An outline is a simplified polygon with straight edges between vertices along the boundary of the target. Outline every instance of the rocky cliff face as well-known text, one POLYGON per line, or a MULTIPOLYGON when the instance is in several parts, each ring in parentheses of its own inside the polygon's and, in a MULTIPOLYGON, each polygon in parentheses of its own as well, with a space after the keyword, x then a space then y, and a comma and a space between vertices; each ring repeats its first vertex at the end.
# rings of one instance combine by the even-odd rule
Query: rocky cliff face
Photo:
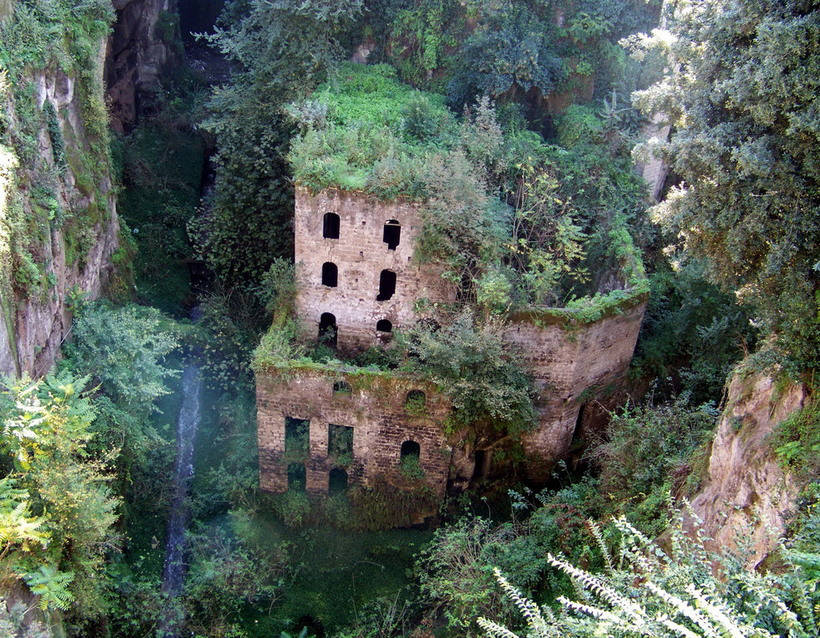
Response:
POLYGON ((105 70, 105 80, 110 108, 112 128, 121 132, 128 129, 136 123, 140 115, 152 112, 157 101, 157 96, 161 89, 161 76, 167 65, 178 62, 182 55, 181 44, 177 36, 178 20, 176 9, 176 0, 112 0, 117 14, 115 25, 108 41, 105 70))
POLYGON ((768 438, 778 425, 790 415, 803 407, 808 397, 807 389, 801 385, 778 386, 773 379, 761 374, 746 377, 736 373, 730 381, 727 405, 722 415, 713 441, 706 482, 692 503, 694 510, 703 520, 706 533, 712 538, 716 549, 734 548, 739 545, 751 546, 752 554, 748 561, 754 566, 774 549, 785 528, 793 506, 804 484, 779 466, 768 438))
MULTIPOLYGON (((39 13, 25 22, 14 13, 3 20, 4 51, 11 62, 5 69, 9 82, 0 84, 0 307, 0 375, 42 375, 52 366, 71 325, 70 304, 78 294, 96 298, 111 280, 120 237, 109 155, 107 121, 104 105, 102 75, 108 19, 114 15, 103 8, 96 14, 79 16, 74 26, 67 26, 64 38, 53 35, 55 19, 39 13), (44 43, 52 32, 53 41, 19 57, 14 47, 28 46, 42 34, 44 43), (28 53, 33 62, 15 63, 28 53)), ((58 7, 68 12, 75 11, 69 3, 58 7)))

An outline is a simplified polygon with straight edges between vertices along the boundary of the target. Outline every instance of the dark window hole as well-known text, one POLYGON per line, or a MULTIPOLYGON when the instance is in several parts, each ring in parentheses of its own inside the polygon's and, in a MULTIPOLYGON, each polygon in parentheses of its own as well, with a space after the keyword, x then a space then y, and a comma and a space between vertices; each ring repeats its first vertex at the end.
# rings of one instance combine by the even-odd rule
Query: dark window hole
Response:
POLYGON ((325 213, 323 220, 323 238, 338 239, 340 235, 340 219, 338 214, 332 213, 325 213))
POLYGON ((336 287, 338 282, 338 268, 333 262, 325 262, 322 266, 322 284, 329 287, 336 287))
POLYGON ((391 299, 395 292, 396 288, 396 273, 389 270, 382 270, 380 275, 379 288, 379 292, 376 299, 378 301, 385 301, 391 299))
POLYGON ((387 244, 388 250, 395 250, 400 243, 401 227, 397 220, 390 220, 385 223, 383 233, 383 241, 387 244))

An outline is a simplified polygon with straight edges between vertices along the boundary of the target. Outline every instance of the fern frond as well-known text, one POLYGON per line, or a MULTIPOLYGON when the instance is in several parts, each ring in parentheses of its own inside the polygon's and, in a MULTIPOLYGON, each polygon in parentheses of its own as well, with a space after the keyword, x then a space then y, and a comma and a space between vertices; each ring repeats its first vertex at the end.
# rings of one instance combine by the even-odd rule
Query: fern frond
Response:
POLYGON ((635 620, 642 624, 646 619, 646 614, 643 608, 618 593, 600 579, 585 571, 575 567, 569 563, 558 559, 548 552, 547 559, 552 566, 560 569, 565 573, 581 582, 585 588, 591 591, 614 608, 624 611, 635 620))
POLYGON ((505 627, 487 619, 480 617, 477 621, 477 623, 486 634, 491 638, 519 638, 519 636, 505 627))
POLYGON ((693 622, 703 631, 708 638, 721 638, 720 634, 714 627, 707 617, 680 598, 666 591, 652 582, 647 580, 645 587, 656 596, 679 611, 680 613, 693 622))
POLYGON ((731 638, 743 638, 744 634, 738 626, 719 608, 706 599, 706 598, 694 585, 690 584, 684 589, 695 600, 700 608, 714 621, 724 628, 731 638))
POLYGON ((563 596, 559 596, 556 600, 564 607, 569 610, 600 620, 612 623, 620 628, 631 628, 630 623, 621 617, 609 611, 574 601, 572 601, 563 596))
POLYGON ((587 526, 598 545, 600 551, 605 563, 606 570, 609 574, 613 573, 614 569, 610 554, 602 535, 599 525, 593 519, 589 518, 586 522, 587 526))
POLYGON ((506 580, 498 568, 494 568, 494 573, 499 584, 506 594, 508 598, 512 600, 521 613, 527 620, 530 625, 546 625, 541 615, 540 610, 536 603, 530 600, 506 580))
POLYGON ((622 516, 615 519, 614 523, 621 533, 636 540, 641 547, 646 551, 656 564, 660 565, 662 560, 665 564, 669 562, 669 557, 661 548, 658 544, 638 530, 622 516))
POLYGON ((658 622, 668 629, 685 638, 700 638, 702 637, 687 628, 665 617, 656 619, 658 622))

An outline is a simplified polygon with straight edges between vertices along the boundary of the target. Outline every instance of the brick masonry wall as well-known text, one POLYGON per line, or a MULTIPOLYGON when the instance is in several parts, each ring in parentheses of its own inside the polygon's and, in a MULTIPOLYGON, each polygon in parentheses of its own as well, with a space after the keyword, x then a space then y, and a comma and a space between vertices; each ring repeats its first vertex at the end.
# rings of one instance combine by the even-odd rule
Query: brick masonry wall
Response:
MULTIPOLYGON (((449 449, 442 428, 450 403, 424 382, 387 374, 347 374, 331 370, 291 368, 257 375, 258 432, 261 488, 270 491, 286 491, 288 461, 285 457, 285 417, 310 420, 309 453, 305 463, 307 490, 326 493, 334 459, 328 457, 328 424, 353 427, 353 461, 346 469, 349 483, 370 484, 379 474, 398 487, 407 482, 398 469, 402 441, 413 440, 421 445, 420 464, 429 483, 443 494, 452 462, 455 484, 469 483, 473 462, 471 448, 449 449), (416 417, 405 409, 406 392, 417 388, 427 392, 426 414, 416 417), (354 391, 348 395, 333 394, 333 382, 347 379, 354 391)), ((315 194, 296 188, 295 241, 298 289, 295 308, 305 340, 315 342, 322 312, 336 316, 338 348, 347 355, 377 344, 386 336, 376 331, 376 322, 387 318, 395 329, 410 325, 417 319, 413 308, 417 300, 453 301, 455 289, 441 278, 441 268, 434 264, 420 264, 412 258, 421 223, 416 203, 384 202, 360 193, 329 190, 315 194), (396 292, 390 300, 376 301, 381 270, 389 269, 397 274, 396 292), (383 240, 384 223, 396 219, 401 225, 400 244, 392 251, 383 240), (323 219, 329 211, 340 216, 339 239, 323 238, 323 219), (326 287, 321 282, 322 263, 331 262, 338 267, 338 286, 326 287)), ((568 327, 560 320, 539 325, 531 319, 513 318, 505 329, 505 338, 520 349, 522 364, 534 374, 539 396, 537 405, 540 417, 538 427, 524 439, 528 474, 532 480, 544 480, 555 462, 568 451, 582 403, 624 378, 631 360, 646 304, 641 301, 617 314, 584 326, 568 327)))
POLYGON ((390 320, 394 329, 410 325, 415 321, 414 307, 417 300, 424 298, 434 301, 453 300, 455 290, 440 277, 442 268, 434 264, 419 264, 412 256, 421 225, 417 204, 405 202, 384 202, 361 193, 327 190, 314 195, 304 188, 297 188, 295 196, 295 254, 298 287, 296 311, 305 340, 317 339, 320 319, 322 313, 331 313, 336 317, 338 348, 347 353, 359 351, 378 344, 386 336, 375 331, 377 320, 390 320), (377 302, 380 274, 385 268, 397 274, 396 290, 391 299, 377 302), (389 220, 397 220, 401 226, 400 244, 390 251, 383 239, 384 224, 389 220), (338 240, 323 238, 323 218, 328 211, 340 216, 340 231, 338 240), (333 288, 322 285, 322 264, 329 261, 338 267, 338 285, 333 288))
POLYGON ((646 304, 641 302, 619 314, 573 329, 568 329, 560 324, 539 326, 529 321, 513 321, 506 328, 505 339, 520 349, 522 362, 534 376, 539 394, 538 405, 540 420, 538 428, 527 436, 524 443, 529 458, 528 473, 533 480, 540 480, 545 478, 555 460, 564 455, 569 448, 581 405, 584 400, 592 399, 607 386, 621 382, 626 374, 633 355, 646 304))
POLYGON ((331 370, 288 369, 257 374, 258 441, 260 465, 260 488, 278 493, 287 489, 287 462, 283 457, 285 450, 285 418, 290 417, 309 420, 309 456, 305 463, 307 491, 318 493, 328 492, 329 471, 334 467, 334 460, 328 456, 328 433, 330 424, 353 427, 353 463, 346 468, 349 484, 369 485, 379 475, 398 487, 408 483, 400 471, 400 452, 403 441, 413 440, 420 445, 419 464, 429 485, 443 495, 446 486, 451 450, 444 437, 442 425, 449 412, 449 403, 428 384, 413 379, 385 374, 344 374, 331 370), (421 414, 409 413, 405 406, 407 392, 417 389, 426 393, 426 406, 421 414), (350 384, 352 392, 348 394, 333 393, 333 383, 343 380, 350 384))

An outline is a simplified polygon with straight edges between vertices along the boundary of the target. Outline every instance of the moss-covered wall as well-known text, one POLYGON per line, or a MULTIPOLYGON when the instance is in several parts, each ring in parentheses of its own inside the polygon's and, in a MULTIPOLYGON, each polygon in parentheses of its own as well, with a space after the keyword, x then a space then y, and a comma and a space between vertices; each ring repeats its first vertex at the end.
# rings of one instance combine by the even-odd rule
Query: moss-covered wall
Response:
POLYGON ((328 491, 330 470, 341 466, 347 473, 351 484, 371 485, 376 479, 384 479, 400 488, 413 486, 415 481, 424 481, 442 496, 447 482, 451 451, 444 437, 443 424, 449 412, 449 403, 431 385, 415 379, 386 373, 362 371, 347 373, 327 368, 290 366, 257 373, 258 440, 260 464, 260 485, 263 490, 279 492, 288 488, 287 468, 291 462, 305 463, 307 491, 320 493, 328 491), (309 420, 309 448, 305 456, 295 456, 285 451, 286 417, 309 420), (329 454, 328 435, 330 424, 353 428, 352 458, 342 463, 329 454), (423 474, 403 472, 400 455, 404 441, 415 441, 420 447, 418 466, 423 474), (407 402, 407 394, 414 390, 425 392, 424 405, 417 401, 407 402), (348 387, 341 392, 339 385, 341 381, 348 387))
POLYGON ((46 3, 15 3, 13 12, 0 25, 0 185, 0 293, 4 320, 0 322, 0 373, 42 375, 50 368, 71 325, 71 300, 81 293, 94 298, 112 281, 113 263, 119 244, 119 225, 111 173, 107 114, 103 95, 102 72, 106 36, 114 14, 110 4, 101 0, 78 7, 68 0, 46 3))

